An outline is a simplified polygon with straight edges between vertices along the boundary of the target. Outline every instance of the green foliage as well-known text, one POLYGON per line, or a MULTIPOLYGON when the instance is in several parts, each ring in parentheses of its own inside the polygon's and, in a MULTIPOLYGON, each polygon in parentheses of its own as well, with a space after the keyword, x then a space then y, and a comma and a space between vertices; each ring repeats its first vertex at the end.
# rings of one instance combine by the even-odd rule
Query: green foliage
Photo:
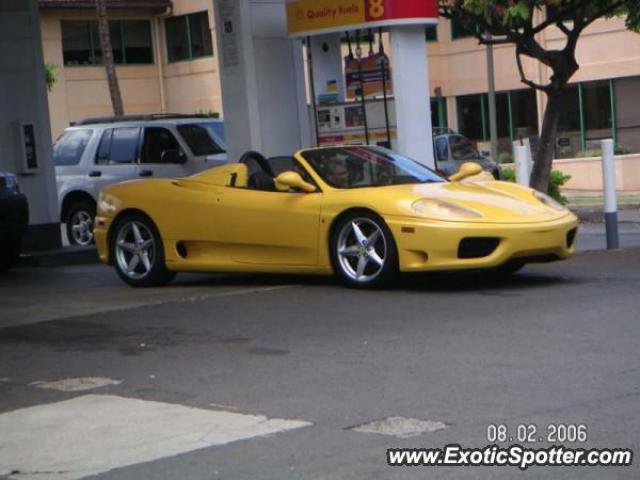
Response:
MULTIPOLYGON (((602 153, 600 149, 591 149, 582 151, 577 154, 577 158, 601 157, 602 153)), ((630 153, 630 150, 626 147, 618 144, 615 146, 614 155, 626 155, 630 153)))
MULTIPOLYGON (((571 178, 571 176, 567 175, 562 172, 557 170, 553 170, 550 176, 550 180, 548 190, 548 194, 557 201, 563 204, 568 204, 568 199, 561 194, 561 187, 567 183, 571 178)), ((503 168, 501 171, 501 177, 503 181, 516 183, 516 176, 514 168, 503 168)))
MULTIPOLYGON (((551 6, 558 21, 572 20, 576 14, 581 18, 593 19, 614 16, 627 15, 626 23, 628 28, 635 31, 640 31, 640 0, 476 0, 439 0, 440 10, 444 16, 464 17, 468 25, 475 24, 482 32, 487 30, 484 21, 510 29, 518 30, 530 22, 536 10, 543 10, 551 6)), ((555 20, 551 24, 556 24, 555 20)))
POLYGON ((57 70, 58 66, 55 64, 47 62, 45 65, 45 80, 47 87, 50 93, 57 80, 57 70))
POLYGON ((512 163, 513 161, 513 157, 511 153, 507 152, 501 152, 498 157, 498 162, 499 164, 503 164, 512 163))
POLYGON ((216 118, 220 118, 220 113, 213 110, 209 108, 210 109, 199 109, 196 113, 196 115, 208 116, 209 117, 216 118))

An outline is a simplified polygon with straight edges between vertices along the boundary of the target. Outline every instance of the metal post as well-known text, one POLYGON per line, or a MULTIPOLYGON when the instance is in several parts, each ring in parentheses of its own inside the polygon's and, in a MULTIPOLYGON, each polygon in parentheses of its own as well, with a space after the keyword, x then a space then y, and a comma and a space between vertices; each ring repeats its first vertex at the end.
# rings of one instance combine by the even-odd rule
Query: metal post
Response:
MULTIPOLYGON (((486 48, 487 64, 488 89, 489 111, 489 118, 490 136, 492 161, 497 162, 498 160, 498 142, 497 119, 496 97, 495 86, 494 58, 493 49, 493 45, 488 44, 486 48)), ((491 34, 487 35, 487 40, 491 40, 491 34)))
POLYGON ((313 60, 312 50, 311 45, 311 38, 309 35, 306 39, 307 57, 307 63, 311 98, 314 124, 315 142, 316 146, 320 146, 320 136, 318 120, 318 115, 316 93, 314 81, 313 60))
POLYGON ((367 114, 366 108, 365 85, 362 64, 362 52, 360 44, 360 32, 358 29, 356 32, 356 40, 357 44, 356 51, 356 57, 358 65, 358 71, 360 88, 361 100, 361 106, 363 113, 364 128, 365 138, 365 144, 368 145, 370 144, 370 138, 367 114))
POLYGON ((387 148, 391 149, 391 135, 388 104, 387 85, 387 58, 384 49, 382 34, 382 28, 379 29, 379 57, 382 77, 383 99, 385 122, 387 141, 387 148))
POLYGON ((614 142, 611 138, 601 141, 602 149, 602 156, 604 199, 604 208, 606 228, 607 249, 619 249, 619 244, 618 223, 616 182, 614 150, 614 142))
POLYGON ((530 173, 529 154, 529 150, 527 146, 523 145, 515 145, 514 148, 514 155, 516 170, 516 180, 518 184, 529 187, 530 183, 530 173))

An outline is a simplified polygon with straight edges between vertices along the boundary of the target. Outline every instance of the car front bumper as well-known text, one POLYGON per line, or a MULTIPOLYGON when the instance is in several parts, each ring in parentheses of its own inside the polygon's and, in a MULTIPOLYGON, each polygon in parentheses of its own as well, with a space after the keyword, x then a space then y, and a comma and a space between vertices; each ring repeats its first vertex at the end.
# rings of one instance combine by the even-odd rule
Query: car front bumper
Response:
POLYGON ((387 222, 395 238, 398 249, 400 270, 406 272, 486 269, 495 268, 514 260, 519 260, 527 263, 560 260, 570 257, 576 251, 578 220, 572 213, 556 220, 538 223, 511 224, 441 222, 408 218, 387 218, 387 222), (474 258, 460 258, 460 244, 465 239, 496 239, 496 247, 485 255, 474 258))

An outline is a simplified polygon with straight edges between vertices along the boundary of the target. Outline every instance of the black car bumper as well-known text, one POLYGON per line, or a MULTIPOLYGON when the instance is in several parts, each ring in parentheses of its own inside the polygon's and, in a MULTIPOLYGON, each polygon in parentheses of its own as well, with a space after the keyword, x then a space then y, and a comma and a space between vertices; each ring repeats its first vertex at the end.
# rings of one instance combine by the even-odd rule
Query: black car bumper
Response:
POLYGON ((15 194, 4 197, 0 197, 0 242, 11 241, 9 242, 19 241, 25 233, 29 222, 29 211, 27 199, 23 194, 15 194))

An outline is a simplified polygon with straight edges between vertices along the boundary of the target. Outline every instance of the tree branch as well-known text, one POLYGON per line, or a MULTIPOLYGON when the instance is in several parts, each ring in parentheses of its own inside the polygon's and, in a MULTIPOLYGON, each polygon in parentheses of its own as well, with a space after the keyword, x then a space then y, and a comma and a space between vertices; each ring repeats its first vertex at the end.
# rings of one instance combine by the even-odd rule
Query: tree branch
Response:
POLYGON ((522 83, 526 84, 532 88, 543 91, 547 94, 551 88, 551 85, 542 85, 532 81, 528 79, 525 73, 521 57, 522 53, 519 47, 516 50, 516 58, 518 70, 521 78, 522 83))

